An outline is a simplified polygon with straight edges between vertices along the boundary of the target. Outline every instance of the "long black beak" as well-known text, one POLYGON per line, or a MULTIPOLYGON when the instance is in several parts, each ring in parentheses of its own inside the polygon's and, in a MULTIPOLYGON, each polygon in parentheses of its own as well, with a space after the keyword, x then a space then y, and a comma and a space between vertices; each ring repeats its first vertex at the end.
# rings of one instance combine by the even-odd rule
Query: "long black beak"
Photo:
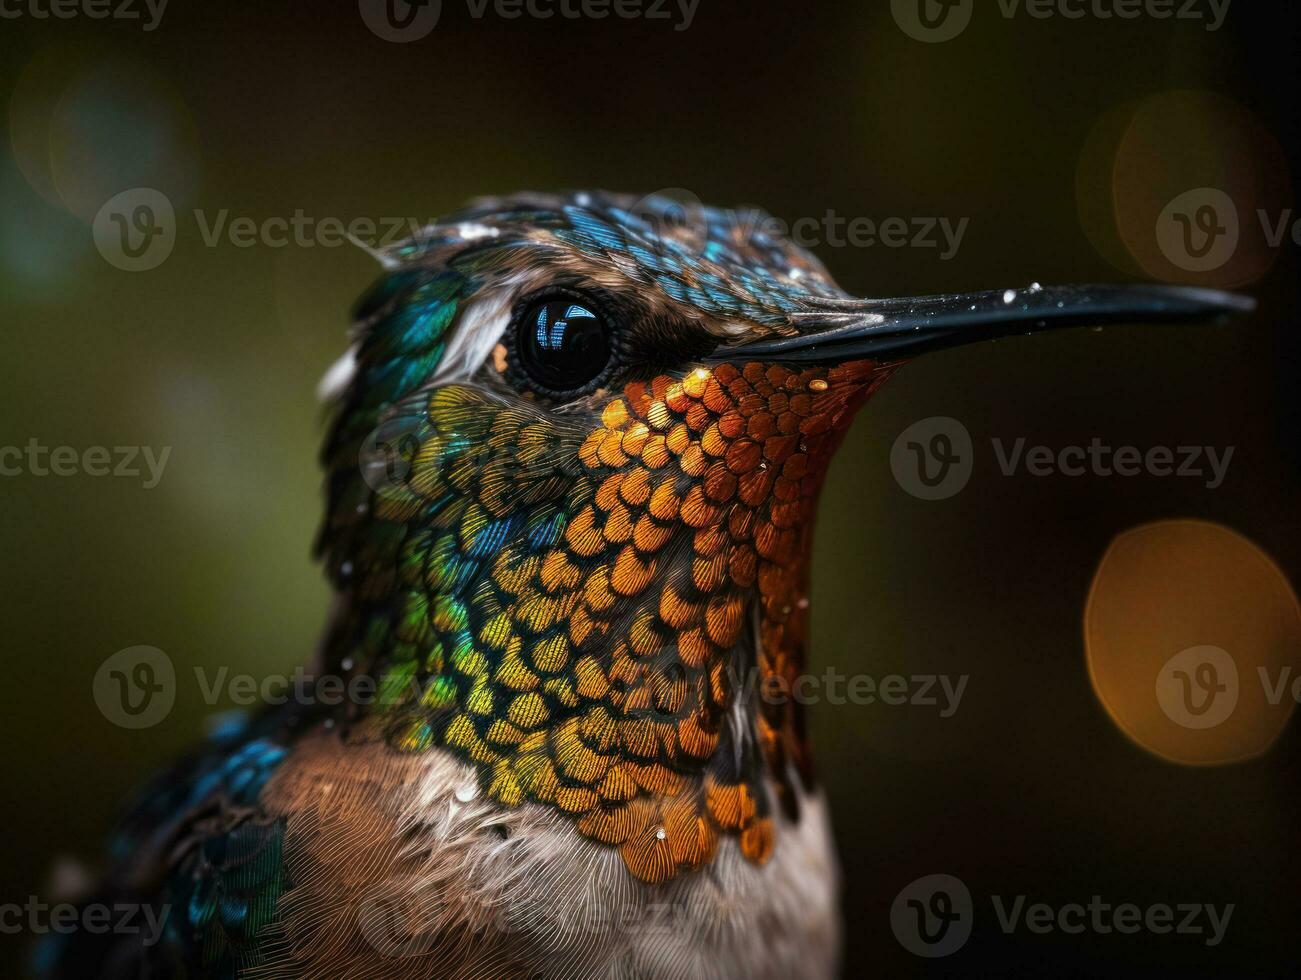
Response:
POLYGON ((716 349, 710 357, 717 360, 749 359, 812 362, 840 362, 860 358, 887 361, 982 340, 1075 326, 1115 323, 1205 321, 1253 311, 1256 302, 1251 298, 1215 290, 1164 285, 1100 285, 1044 287, 1036 285, 1022 289, 878 300, 816 298, 808 301, 809 311, 792 315, 800 334, 716 349))

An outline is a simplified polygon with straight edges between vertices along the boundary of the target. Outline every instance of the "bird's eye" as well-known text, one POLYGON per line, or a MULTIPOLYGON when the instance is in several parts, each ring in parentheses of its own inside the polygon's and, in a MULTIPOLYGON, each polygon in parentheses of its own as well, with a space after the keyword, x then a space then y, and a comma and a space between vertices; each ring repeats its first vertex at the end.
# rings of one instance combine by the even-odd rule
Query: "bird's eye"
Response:
POLYGON ((579 296, 556 295, 534 300, 524 305, 515 327, 515 355, 518 368, 538 392, 554 396, 572 396, 593 390, 613 363, 613 343, 607 319, 596 305, 579 296))

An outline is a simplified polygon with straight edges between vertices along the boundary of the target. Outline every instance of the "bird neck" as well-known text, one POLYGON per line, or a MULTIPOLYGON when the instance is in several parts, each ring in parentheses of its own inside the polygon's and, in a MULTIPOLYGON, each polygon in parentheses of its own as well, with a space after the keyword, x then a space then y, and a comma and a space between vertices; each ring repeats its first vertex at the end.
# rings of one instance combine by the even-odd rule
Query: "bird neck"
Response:
POLYGON ((817 499, 830 461, 854 413, 887 373, 868 361, 831 369, 726 364, 629 383, 592 427, 570 441, 562 425, 481 402, 473 391, 439 390, 423 405, 412 482, 420 498, 384 502, 353 522, 329 560, 341 575, 341 608, 326 643, 327 670, 372 678, 379 692, 373 704, 348 704, 347 720, 377 729, 406 752, 443 747, 474 763, 490 796, 510 806, 531 799, 572 814, 584 835, 623 847, 630 868, 646 881, 701 864, 716 832, 738 834, 746 856, 763 861, 773 841, 773 799, 792 819, 813 776, 797 682, 807 660, 809 556, 817 499), (456 454, 476 445, 491 449, 468 466, 456 454))
MULTIPOLYGON (((841 368, 800 370, 757 364, 697 371, 630 385, 602 414, 600 427, 569 448, 591 475, 561 503, 542 501, 519 514, 482 498, 493 477, 491 460, 469 473, 458 497, 444 496, 429 525, 419 525, 416 507, 377 498, 374 506, 345 514, 350 530, 347 553, 330 555, 341 583, 340 604, 325 645, 327 671, 366 680, 345 706, 349 719, 385 725, 401 745, 415 749, 450 742, 482 760, 588 717, 594 705, 616 725, 615 749, 636 756, 639 749, 689 771, 725 751, 753 768, 760 760, 743 758, 752 745, 780 785, 813 775, 796 684, 807 660, 809 565, 816 505, 829 463, 855 411, 888 373, 867 361, 841 368)), ((513 442, 502 415, 464 411, 469 395, 431 397, 420 409, 422 446, 438 442, 441 413, 455 411, 457 443, 513 442)), ((412 480, 455 492, 445 474, 411 473, 412 480)), ((517 448, 511 457, 512 476, 525 471, 517 448)), ((442 458, 436 464, 455 471, 457 460, 442 458)))

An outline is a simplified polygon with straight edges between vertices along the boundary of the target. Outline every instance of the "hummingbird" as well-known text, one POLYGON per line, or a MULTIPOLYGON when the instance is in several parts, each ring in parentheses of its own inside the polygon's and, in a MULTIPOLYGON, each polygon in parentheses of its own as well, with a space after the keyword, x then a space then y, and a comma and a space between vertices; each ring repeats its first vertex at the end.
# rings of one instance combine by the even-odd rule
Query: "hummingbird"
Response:
POLYGON ((112 840, 106 876, 85 901, 147 908, 161 925, 156 934, 78 932, 41 948, 41 969, 54 977, 829 978, 839 970, 838 874, 826 804, 817 781, 797 682, 808 664, 810 557, 818 496, 832 458, 858 409, 909 358, 963 343, 1074 325, 1209 319, 1251 310, 1251 300, 1217 291, 1164 285, 1040 287, 897 299, 857 299, 838 287, 818 259, 749 213, 600 192, 519 195, 482 200, 377 253, 384 273, 356 307, 350 348, 323 383, 331 420, 323 451, 326 510, 316 549, 336 596, 313 667, 319 683, 279 707, 221 725, 206 744, 158 778, 128 810, 112 840))

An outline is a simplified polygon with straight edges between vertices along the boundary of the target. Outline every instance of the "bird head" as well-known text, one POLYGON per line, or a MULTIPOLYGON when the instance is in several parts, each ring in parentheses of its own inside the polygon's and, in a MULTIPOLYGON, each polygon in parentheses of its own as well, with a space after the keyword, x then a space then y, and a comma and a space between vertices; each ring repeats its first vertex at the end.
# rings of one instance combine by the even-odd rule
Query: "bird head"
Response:
POLYGON ((584 837, 619 849, 632 873, 657 882, 706 863, 723 840, 762 862, 776 844, 780 820, 794 820, 813 777, 795 685, 804 665, 808 618, 808 564, 817 496, 833 454, 858 408, 901 362, 918 353, 978 339, 1078 323, 1203 317, 1242 308, 1242 300, 1207 291, 1151 287, 1037 288, 925 299, 863 300, 841 291, 813 255, 756 224, 707 207, 680 216, 673 201, 582 194, 515 197, 478 204, 382 254, 387 273, 358 307, 353 348, 331 380, 336 415, 325 450, 329 506, 319 545, 342 602, 325 647, 331 669, 374 678, 377 702, 352 714, 405 750, 444 746, 476 766, 485 790, 505 805, 540 803, 572 816, 584 837))

